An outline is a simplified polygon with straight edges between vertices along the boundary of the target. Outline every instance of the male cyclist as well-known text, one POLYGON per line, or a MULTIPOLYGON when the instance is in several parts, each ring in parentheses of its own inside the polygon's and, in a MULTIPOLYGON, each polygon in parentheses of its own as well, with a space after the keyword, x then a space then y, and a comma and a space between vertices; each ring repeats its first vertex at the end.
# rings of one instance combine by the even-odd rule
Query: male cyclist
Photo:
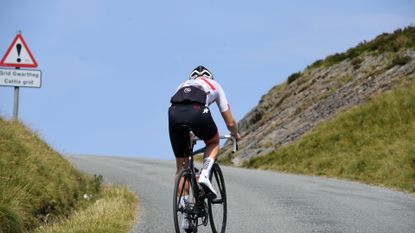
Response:
POLYGON ((219 142, 219 135, 217 127, 212 117, 208 106, 215 102, 218 106, 226 126, 234 137, 239 141, 240 137, 237 129, 237 125, 234 119, 224 92, 219 83, 215 81, 211 72, 203 66, 198 66, 192 71, 189 79, 181 83, 176 92, 171 99, 171 106, 169 109, 169 132, 171 144, 176 158, 176 176, 185 162, 185 153, 189 150, 190 144, 188 135, 184 134, 180 127, 183 124, 191 127, 194 134, 205 142, 206 148, 204 155, 204 162, 198 182, 207 191, 216 196, 216 192, 209 181, 209 174, 220 149, 219 142))

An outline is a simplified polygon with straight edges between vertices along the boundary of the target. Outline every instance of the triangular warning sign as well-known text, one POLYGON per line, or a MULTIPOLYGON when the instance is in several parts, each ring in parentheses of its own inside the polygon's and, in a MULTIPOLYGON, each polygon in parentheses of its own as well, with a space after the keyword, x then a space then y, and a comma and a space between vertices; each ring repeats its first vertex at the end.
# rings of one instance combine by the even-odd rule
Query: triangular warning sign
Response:
POLYGON ((28 47, 20 33, 19 35, 18 33, 17 35, 8 49, 6 53, 0 62, 0 66, 25 67, 36 67, 38 66, 28 47))

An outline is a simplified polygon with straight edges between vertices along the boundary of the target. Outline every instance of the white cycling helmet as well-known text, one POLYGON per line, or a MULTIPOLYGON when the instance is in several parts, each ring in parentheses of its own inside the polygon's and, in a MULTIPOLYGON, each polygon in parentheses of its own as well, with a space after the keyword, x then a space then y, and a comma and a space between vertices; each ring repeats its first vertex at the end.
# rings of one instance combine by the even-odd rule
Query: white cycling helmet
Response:
POLYGON ((195 79, 202 76, 203 77, 211 79, 214 79, 212 73, 205 67, 200 65, 193 70, 190 75, 190 79, 195 79))

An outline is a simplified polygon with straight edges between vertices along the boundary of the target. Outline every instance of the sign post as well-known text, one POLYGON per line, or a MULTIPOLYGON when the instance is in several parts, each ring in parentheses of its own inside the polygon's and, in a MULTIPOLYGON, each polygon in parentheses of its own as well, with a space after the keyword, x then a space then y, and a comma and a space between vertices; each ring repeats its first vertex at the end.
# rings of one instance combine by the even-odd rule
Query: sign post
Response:
POLYGON ((0 86, 10 86, 14 87, 14 98, 13 113, 13 117, 16 121, 18 118, 19 96, 19 87, 28 87, 41 88, 41 70, 21 69, 21 67, 34 68, 38 66, 35 60, 22 36, 20 31, 18 31, 16 36, 8 49, 6 53, 0 62, 0 66, 16 67, 13 69, 6 69, 0 68, 0 86))
POLYGON ((18 114, 19 98, 19 88, 20 87, 16 86, 14 88, 14 100, 13 115, 13 119, 17 120, 18 118, 18 114))

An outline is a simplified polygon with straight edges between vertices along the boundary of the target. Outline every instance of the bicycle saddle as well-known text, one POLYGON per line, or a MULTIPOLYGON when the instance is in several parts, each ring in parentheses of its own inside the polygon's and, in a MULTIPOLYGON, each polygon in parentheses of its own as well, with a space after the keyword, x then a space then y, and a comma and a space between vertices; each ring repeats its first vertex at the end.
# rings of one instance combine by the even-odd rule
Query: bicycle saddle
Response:
POLYGON ((190 126, 183 124, 178 126, 178 130, 184 133, 188 133, 193 130, 192 129, 190 126))

